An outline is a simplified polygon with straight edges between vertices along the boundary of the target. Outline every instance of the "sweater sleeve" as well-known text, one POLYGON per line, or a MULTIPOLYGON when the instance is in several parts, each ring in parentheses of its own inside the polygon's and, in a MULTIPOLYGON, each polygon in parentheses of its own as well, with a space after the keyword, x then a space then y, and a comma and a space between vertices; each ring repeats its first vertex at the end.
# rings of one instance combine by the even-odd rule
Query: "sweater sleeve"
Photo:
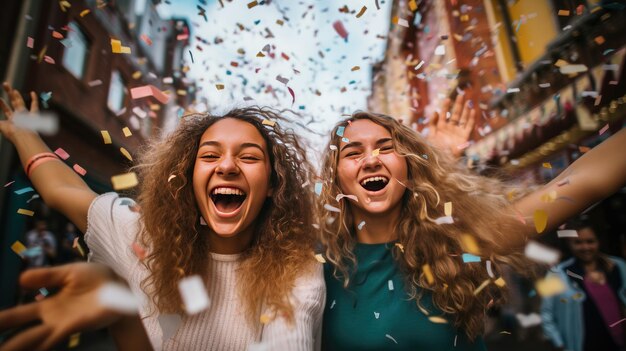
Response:
POLYGON ((120 198, 117 193, 106 193, 95 198, 89 207, 87 229, 85 235, 85 240, 90 250, 89 261, 103 264, 110 267, 121 277, 128 280, 128 274, 132 266, 138 262, 136 257, 132 250, 131 246, 135 239, 137 232, 139 215, 131 210, 129 206, 134 204, 133 200, 126 198, 120 198))
MULTIPOLYGON (((544 334, 552 342, 555 347, 563 347, 564 343, 563 339, 560 333, 555 320, 555 305, 558 301, 558 295, 553 295, 555 296, 545 297, 542 299, 540 311, 542 322, 542 326, 544 334)), ((548 273, 548 275, 552 275, 555 273, 548 273)))
POLYGON ((296 351, 305 350, 321 350, 321 330, 322 316, 324 309, 326 295, 326 291, 322 268, 320 263, 311 274, 297 278, 292 294, 294 311, 294 322, 291 326, 284 318, 277 318, 264 327, 261 340, 268 350, 292 350, 296 351))

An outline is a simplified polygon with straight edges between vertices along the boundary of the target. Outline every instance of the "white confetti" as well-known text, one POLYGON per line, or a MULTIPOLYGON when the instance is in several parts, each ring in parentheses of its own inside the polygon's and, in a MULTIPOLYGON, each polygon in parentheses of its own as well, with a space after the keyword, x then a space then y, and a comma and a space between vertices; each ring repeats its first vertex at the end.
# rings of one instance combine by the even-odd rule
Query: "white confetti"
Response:
POLYGON ((525 254, 528 258, 537 262, 544 263, 552 265, 558 262, 559 256, 559 252, 544 245, 538 243, 534 241, 529 241, 525 248, 525 254))
POLYGON ((333 309, 336 303, 336 302, 334 299, 331 304, 330 309, 333 309))
POLYGON ((588 69, 586 65, 580 64, 573 64, 569 65, 565 65, 560 67, 559 69, 561 74, 570 74, 586 72, 588 69))
POLYGON ((336 196, 336 200, 338 203, 341 199, 346 198, 350 199, 356 202, 358 202, 358 198, 354 195, 351 195, 339 194, 336 196))
POLYGON ((200 312, 209 307, 210 302, 203 280, 197 275, 182 278, 178 285, 178 286, 187 314, 192 315, 200 312))
POLYGON ((27 112, 18 112, 14 114, 13 122, 16 126, 38 132, 45 135, 52 135, 56 134, 59 128, 59 121, 56 115, 48 112, 38 113, 32 113, 25 111, 27 112))
POLYGON ((139 301, 135 295, 126 287, 117 283, 107 283, 99 289, 98 296, 98 301, 102 306, 121 313, 128 314, 137 314, 139 306, 139 301))
POLYGON ((536 313, 533 313, 526 315, 519 313, 515 315, 517 316, 515 317, 519 320, 518 321, 523 328, 526 328, 537 325, 540 325, 542 321, 540 315, 536 313))
POLYGON ((442 45, 438 45, 435 50, 434 55, 438 56, 442 56, 445 55, 446 50, 445 49, 445 45, 441 44, 442 45))
POLYGON ((388 280, 388 289, 391 291, 395 290, 394 289, 394 285, 392 280, 388 280))
POLYGON ((325 204, 324 207, 327 210, 331 212, 336 212, 338 213, 342 211, 340 209, 329 204, 325 204))
POLYGON ((570 271, 571 270, 566 270, 566 274, 569 276, 573 277, 582 281, 583 280, 585 279, 581 276, 575 273, 570 271))
POLYGON ((486 266, 487 272, 490 278, 495 279, 495 276, 492 270, 492 262, 489 260, 486 261, 486 266))
POLYGON ((452 217, 450 216, 443 216, 445 217, 440 217, 435 220, 435 223, 440 225, 443 224, 453 224, 454 222, 452 217))
POLYGON ((380 313, 378 312, 374 312, 374 315, 376 319, 379 319, 380 313))
POLYGON ((182 319, 181 315, 175 314, 161 314, 158 318, 159 325, 162 331, 162 342, 164 343, 169 340, 173 336, 174 336, 178 329, 181 323, 182 319))
POLYGON ((557 230, 557 235, 559 238, 568 237, 578 237, 578 234, 576 230, 557 230))
POLYGON ((388 338, 391 340, 396 344, 398 344, 397 342, 391 335, 387 334, 384 336, 388 338))
POLYGON ((358 230, 361 230, 366 223, 365 221, 361 221, 358 225, 358 230))

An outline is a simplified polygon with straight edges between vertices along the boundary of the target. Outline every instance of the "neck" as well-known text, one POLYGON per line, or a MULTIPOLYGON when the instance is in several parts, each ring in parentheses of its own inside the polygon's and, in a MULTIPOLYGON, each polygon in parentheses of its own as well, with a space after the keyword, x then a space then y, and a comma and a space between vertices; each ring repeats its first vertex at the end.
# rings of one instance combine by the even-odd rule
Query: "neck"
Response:
POLYGON ((211 230, 207 230, 207 232, 209 243, 209 250, 214 253, 221 254, 236 254, 241 253, 249 247, 252 241, 253 235, 253 226, 252 226, 232 236, 227 237, 225 236, 220 236, 211 230))
POLYGON ((375 244, 386 243, 397 239, 396 229, 400 216, 401 207, 397 205, 397 207, 385 213, 375 214, 357 210, 353 211, 354 219, 353 228, 356 234, 358 243, 375 244), (365 221, 365 225, 359 230, 358 225, 363 221, 365 221))

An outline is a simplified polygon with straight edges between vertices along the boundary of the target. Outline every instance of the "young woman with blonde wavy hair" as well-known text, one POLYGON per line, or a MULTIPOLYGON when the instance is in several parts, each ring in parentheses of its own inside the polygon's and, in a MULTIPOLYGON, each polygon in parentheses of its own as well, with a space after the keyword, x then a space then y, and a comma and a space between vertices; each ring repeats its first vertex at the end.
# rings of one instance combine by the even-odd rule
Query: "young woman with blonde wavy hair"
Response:
MULTIPOLYGON (((521 272, 530 269, 522 252, 526 241, 537 234, 533 222, 533 215, 537 209, 547 214, 547 231, 555 227, 572 215, 619 189, 626 181, 626 159, 612 157, 610 151, 626 147, 626 131, 622 131, 584 155, 558 177, 544 187, 512 203, 507 195, 509 189, 499 181, 475 175, 457 163, 449 154, 434 147, 422 136, 391 117, 360 111, 336 125, 323 159, 320 201, 322 240, 325 248, 327 297, 323 325, 322 345, 325 350, 485 350, 481 336, 485 312, 492 305, 501 301, 504 295, 503 280, 499 279, 502 265, 508 265, 521 272), (540 197, 553 191, 574 201, 543 202, 540 197)), ((438 121, 464 127, 472 114, 457 109, 450 119, 438 121)))
MULTIPOLYGON (((81 329, 115 322, 114 334, 122 347, 130 349, 148 348, 171 350, 246 350, 251 344, 262 343, 271 349, 313 350, 320 326, 325 294, 322 270, 313 255, 315 236, 312 231, 312 194, 302 187, 312 172, 304 151, 293 132, 281 127, 288 122, 272 109, 254 107, 234 109, 222 116, 195 114, 183 117, 175 131, 164 138, 153 142, 141 153, 135 170, 138 174, 137 203, 112 192, 97 196, 74 171, 53 155, 37 134, 12 123, 13 110, 25 111, 24 102, 18 92, 5 85, 13 109, 1 102, 7 121, 0 121, 0 132, 15 145, 31 181, 46 203, 66 215, 83 232, 91 253, 91 260, 108 266, 129 285, 135 295, 148 297, 138 310, 150 344, 136 318, 126 319, 98 304, 98 289, 113 277, 113 273, 102 266, 79 264, 28 272, 20 279, 26 287, 62 286, 59 294, 35 303, 0 312, 0 329, 17 326, 39 318, 43 323, 30 328, 7 341, 5 348, 48 349, 64 336, 81 329), (187 316, 179 290, 179 281, 193 275, 200 276, 211 300, 210 306, 200 312, 187 316), (29 162, 46 158, 50 160, 38 164, 29 162)), ((37 98, 33 97, 31 111, 37 109, 37 98)))

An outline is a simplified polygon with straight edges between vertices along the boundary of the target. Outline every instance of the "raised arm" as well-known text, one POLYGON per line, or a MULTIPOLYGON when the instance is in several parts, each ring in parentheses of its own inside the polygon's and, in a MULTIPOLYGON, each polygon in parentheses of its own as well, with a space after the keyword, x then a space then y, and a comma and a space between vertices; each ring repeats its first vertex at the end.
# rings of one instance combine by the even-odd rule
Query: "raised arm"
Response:
MULTIPOLYGON (((81 232, 85 233, 87 226, 87 213, 92 200, 97 196, 77 174, 60 159, 46 158, 45 162, 31 163, 30 180, 47 205, 61 212, 73 222, 81 232)), ((20 93, 4 82, 3 86, 10 101, 10 105, 0 98, 0 106, 7 120, 0 120, 0 131, 16 148, 23 166, 26 167, 33 156, 43 153, 51 153, 51 151, 36 132, 16 126, 13 122, 14 113, 27 111, 24 101, 20 93)), ((37 96, 31 91, 32 102, 30 112, 38 112, 37 96)))
POLYGON ((547 216, 547 225, 543 233, 552 230, 569 218, 579 213, 595 203, 611 195, 626 184, 626 129, 623 129, 585 154, 573 163, 557 177, 541 188, 518 201, 515 206, 524 218, 531 219, 526 221, 530 235, 537 233, 533 220, 536 210, 544 211, 547 216))

